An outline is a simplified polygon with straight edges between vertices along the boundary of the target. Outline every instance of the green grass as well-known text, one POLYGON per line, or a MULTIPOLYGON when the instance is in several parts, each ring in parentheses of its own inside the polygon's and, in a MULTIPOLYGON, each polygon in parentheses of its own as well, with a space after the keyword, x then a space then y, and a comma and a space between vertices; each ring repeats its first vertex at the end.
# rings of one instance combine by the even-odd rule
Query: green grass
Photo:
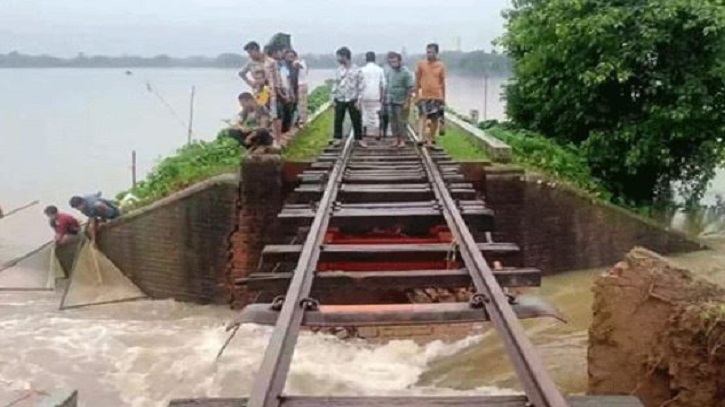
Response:
POLYGON ((441 146, 455 161, 489 161, 486 151, 476 144, 466 132, 457 126, 451 125, 446 125, 446 135, 437 137, 436 141, 437 145, 441 146))
MULTIPOLYGON (((484 121, 479 123, 472 122, 470 118, 447 108, 447 114, 453 115, 486 131, 489 135, 500 139, 512 148, 512 159, 513 163, 531 172, 537 173, 562 183, 570 185, 590 193, 605 201, 647 217, 653 217, 653 212, 649 206, 635 206, 614 197, 592 173, 584 154, 574 145, 563 145, 533 132, 518 128, 511 123, 500 123, 495 120, 484 121)), ((448 142, 452 145, 443 146, 453 158, 460 161, 478 157, 477 146, 473 145, 467 146, 455 137, 448 142)), ((438 143, 442 145, 444 137, 439 139, 438 143)))
MULTIPOLYGON (((512 150, 512 162, 532 172, 538 173, 556 180, 582 189, 608 201, 612 201, 612 194, 604 188, 592 174, 584 155, 575 147, 562 145, 540 135, 529 131, 513 128, 509 123, 499 123, 495 121, 478 122, 478 127, 486 131, 489 135, 501 140, 510 146, 512 150)), ((485 153, 471 141, 463 140, 459 137, 453 137, 449 140, 445 140, 448 136, 438 138, 438 142, 457 161, 474 159, 478 157, 485 157, 485 153)), ((448 109, 446 112, 472 124, 470 118, 448 109)), ((456 128, 459 132, 463 130, 456 128)))
POLYGON ((315 112, 325 104, 331 100, 332 83, 328 81, 323 85, 317 87, 311 91, 308 97, 308 112, 311 114, 315 112))
POLYGON ((298 133, 288 146, 284 150, 282 154, 283 159, 293 161, 305 161, 310 160, 319 155, 329 143, 334 119, 334 113, 331 109, 319 115, 319 117, 298 133))

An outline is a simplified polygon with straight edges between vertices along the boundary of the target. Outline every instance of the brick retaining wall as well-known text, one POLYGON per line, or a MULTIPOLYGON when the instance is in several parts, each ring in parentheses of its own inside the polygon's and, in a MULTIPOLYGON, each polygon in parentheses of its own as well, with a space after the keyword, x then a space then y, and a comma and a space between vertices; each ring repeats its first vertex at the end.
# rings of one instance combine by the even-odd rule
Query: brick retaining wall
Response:
POLYGON ((641 246, 663 254, 697 251, 706 247, 681 233, 666 228, 649 219, 643 218, 623 209, 588 195, 569 186, 547 180, 538 176, 524 174, 522 170, 509 167, 486 167, 484 171, 484 191, 487 203, 495 212, 497 232, 495 236, 500 241, 514 241, 523 248, 523 260, 525 265, 539 268, 546 273, 595 268, 611 266, 635 246, 641 246))
POLYGON ((120 220, 103 227, 99 236, 99 248, 148 295, 154 298, 168 298, 199 303, 228 303, 230 294, 225 286, 228 255, 228 241, 233 228, 239 191, 239 181, 235 175, 225 175, 203 182, 142 209, 125 216, 120 220))
MULTIPOLYGON (((241 176, 226 175, 199 184, 129 215, 103 228, 98 242, 104 253, 144 291, 153 298, 169 298, 200 303, 230 303, 240 305, 249 300, 242 291, 232 293, 228 287, 231 280, 248 274, 257 268, 264 244, 281 242, 275 220, 287 193, 292 190, 296 175, 305 168, 305 163, 283 163, 277 156, 258 156, 244 162, 241 176)), ((496 214, 494 240, 515 242, 522 246, 524 265, 540 267, 546 273, 609 266, 635 245, 643 246, 663 254, 699 250, 701 246, 683 235, 663 228, 654 223, 568 187, 541 181, 514 167, 486 166, 478 164, 463 164, 463 170, 496 214)))
MULTIPOLYGON (((227 271, 230 282, 247 275, 256 269, 259 263, 262 249, 265 245, 273 242, 276 236, 275 227, 277 215, 282 207, 284 196, 282 162, 281 157, 274 155, 250 155, 244 159, 241 170, 240 203, 230 244, 230 259, 227 271)), ((231 302, 233 307, 238 307, 252 300, 243 289, 233 289, 231 302)))

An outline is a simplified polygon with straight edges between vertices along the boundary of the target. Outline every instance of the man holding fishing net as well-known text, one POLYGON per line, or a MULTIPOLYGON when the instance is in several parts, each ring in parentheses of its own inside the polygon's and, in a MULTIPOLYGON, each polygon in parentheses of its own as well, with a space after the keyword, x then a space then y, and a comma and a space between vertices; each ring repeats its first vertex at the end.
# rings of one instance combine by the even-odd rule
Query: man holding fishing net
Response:
POLYGON ((95 194, 82 197, 80 196, 73 196, 70 200, 69 205, 83 214, 90 219, 89 225, 89 229, 91 240, 95 241, 97 231, 98 223, 104 223, 117 218, 121 216, 121 211, 114 203, 102 197, 100 192, 95 194))
POLYGON ((62 245, 78 241, 81 228, 78 220, 74 217, 68 214, 60 212, 57 207, 52 205, 45 208, 44 213, 48 217, 51 227, 55 232, 54 242, 58 245, 62 245))

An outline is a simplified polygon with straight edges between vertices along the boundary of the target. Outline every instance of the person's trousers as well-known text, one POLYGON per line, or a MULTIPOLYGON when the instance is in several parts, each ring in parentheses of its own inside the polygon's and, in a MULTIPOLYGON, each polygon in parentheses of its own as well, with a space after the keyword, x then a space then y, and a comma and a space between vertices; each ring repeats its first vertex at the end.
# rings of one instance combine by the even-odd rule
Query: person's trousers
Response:
POLYGON ((384 137, 387 135, 387 131, 390 124, 390 105, 385 104, 381 110, 380 115, 380 135, 384 137))
POLYGON ((382 106, 380 100, 363 100, 361 104, 362 106, 362 125, 365 130, 367 136, 377 136, 380 125, 379 115, 382 106))
POLYGON ((292 126, 296 108, 296 103, 292 102, 292 103, 287 102, 280 105, 279 114, 282 120, 281 129, 282 133, 286 133, 290 130, 292 126))
POLYGON ((306 123, 308 115, 308 85, 304 84, 300 84, 298 90, 298 104, 297 108, 299 120, 302 123, 306 123))
POLYGON ((357 100, 345 102, 339 101, 335 101, 335 106, 334 110, 335 114, 334 119, 334 139, 342 139, 343 123, 345 116, 345 112, 349 113, 350 120, 351 122, 355 140, 362 140, 362 122, 361 113, 357 106, 357 100))
POLYGON ((390 104, 388 108, 390 124, 392 135, 399 138, 405 136, 406 127, 405 125, 406 121, 406 117, 404 116, 404 112, 403 105, 395 104, 390 104))

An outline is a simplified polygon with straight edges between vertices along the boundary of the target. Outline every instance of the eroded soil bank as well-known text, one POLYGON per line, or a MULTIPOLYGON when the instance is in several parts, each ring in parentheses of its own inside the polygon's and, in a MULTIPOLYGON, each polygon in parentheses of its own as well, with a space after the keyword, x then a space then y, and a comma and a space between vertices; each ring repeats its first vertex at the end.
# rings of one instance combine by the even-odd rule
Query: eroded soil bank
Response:
POLYGON ((725 289, 695 277, 691 272, 676 265, 653 252, 637 247, 626 255, 625 259, 596 280, 594 287, 593 321, 589 331, 588 368, 589 377, 588 392, 594 394, 636 394, 647 407, 725 407, 725 289))

